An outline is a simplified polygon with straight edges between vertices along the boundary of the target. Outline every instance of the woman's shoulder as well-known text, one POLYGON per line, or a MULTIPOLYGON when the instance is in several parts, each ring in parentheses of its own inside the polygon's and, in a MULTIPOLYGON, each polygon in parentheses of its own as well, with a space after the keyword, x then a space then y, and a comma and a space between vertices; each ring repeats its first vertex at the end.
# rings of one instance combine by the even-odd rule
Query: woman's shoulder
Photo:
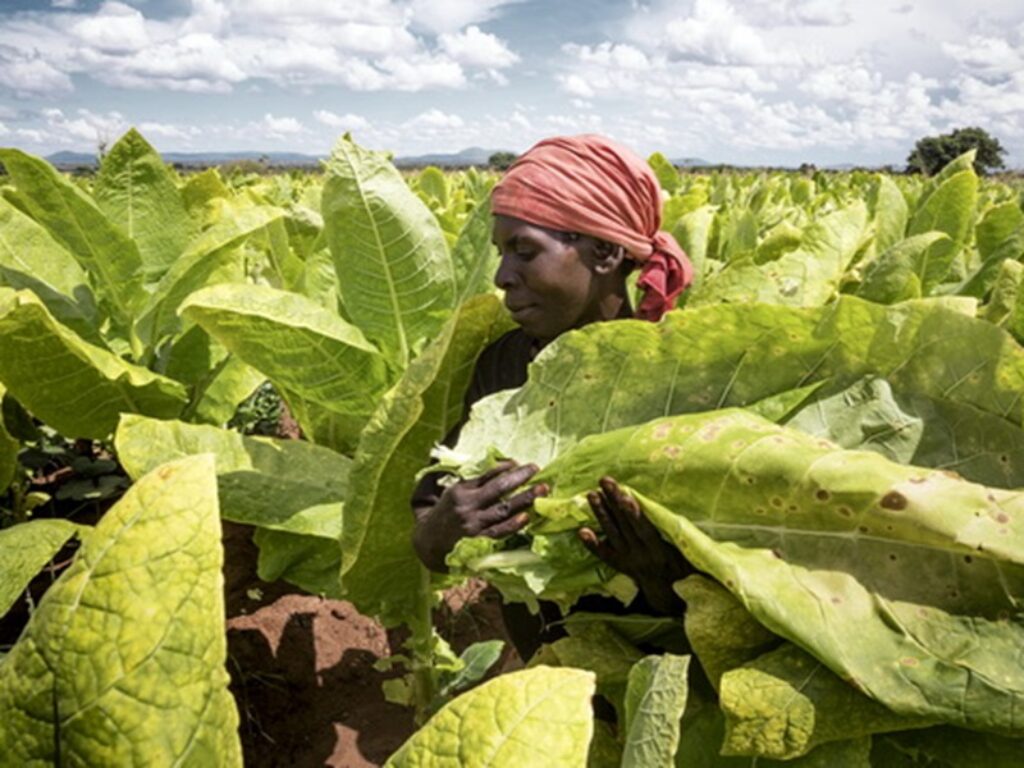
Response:
POLYGON ((477 361, 468 399, 470 403, 487 395, 504 389, 517 388, 525 383, 527 376, 527 368, 535 353, 534 340, 519 327, 504 334, 485 348, 481 353, 477 361))

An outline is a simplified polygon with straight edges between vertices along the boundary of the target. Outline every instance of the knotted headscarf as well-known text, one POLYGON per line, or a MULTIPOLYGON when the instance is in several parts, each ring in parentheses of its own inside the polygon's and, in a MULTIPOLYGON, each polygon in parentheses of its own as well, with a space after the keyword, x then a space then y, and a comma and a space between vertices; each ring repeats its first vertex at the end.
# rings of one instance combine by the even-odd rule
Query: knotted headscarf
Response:
POLYGON ((623 246, 631 259, 642 265, 637 283, 644 292, 635 317, 656 321, 673 306, 678 296, 692 281, 692 265, 673 237, 661 229, 661 195, 658 181, 645 161, 630 150, 602 136, 589 134, 546 139, 537 143, 514 163, 492 192, 492 211, 556 230, 581 233, 623 246))

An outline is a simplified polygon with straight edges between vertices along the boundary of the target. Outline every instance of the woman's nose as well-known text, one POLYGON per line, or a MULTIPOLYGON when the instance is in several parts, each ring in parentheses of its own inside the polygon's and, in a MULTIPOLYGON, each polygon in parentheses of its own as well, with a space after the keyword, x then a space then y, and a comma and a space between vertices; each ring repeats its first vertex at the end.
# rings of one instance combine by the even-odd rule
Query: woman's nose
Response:
POLYGON ((515 285, 518 278, 517 273, 513 265, 513 261, 508 255, 502 255, 499 266, 494 277, 494 283, 499 289, 506 290, 515 285))

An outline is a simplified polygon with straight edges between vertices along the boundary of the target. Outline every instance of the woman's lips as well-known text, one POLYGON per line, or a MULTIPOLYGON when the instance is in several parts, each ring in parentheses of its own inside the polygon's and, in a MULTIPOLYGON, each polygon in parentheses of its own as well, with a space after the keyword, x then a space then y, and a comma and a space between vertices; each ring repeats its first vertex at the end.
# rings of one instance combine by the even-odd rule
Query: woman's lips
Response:
POLYGON ((531 304, 525 304, 523 305, 506 305, 507 308, 513 319, 517 319, 525 314, 529 313, 535 306, 531 304))

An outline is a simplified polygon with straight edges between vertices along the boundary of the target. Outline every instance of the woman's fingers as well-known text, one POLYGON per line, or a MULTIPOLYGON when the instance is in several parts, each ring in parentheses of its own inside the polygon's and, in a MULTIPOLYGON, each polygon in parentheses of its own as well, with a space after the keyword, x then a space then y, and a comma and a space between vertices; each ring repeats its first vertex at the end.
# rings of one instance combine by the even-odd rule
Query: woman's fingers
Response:
POLYGON ((606 505, 611 511, 624 539, 633 545, 642 548, 656 547, 662 542, 661 537, 657 529, 645 516, 635 498, 620 487, 612 477, 604 476, 599 482, 603 494, 608 501, 606 505))
POLYGON ((503 538, 512 534, 525 527, 529 520, 529 515, 524 511, 480 531, 479 535, 495 538, 503 538))
POLYGON ((503 522, 513 515, 526 511, 533 503, 535 499, 548 493, 548 486, 544 483, 531 487, 526 490, 507 499, 503 499, 492 506, 482 511, 477 517, 481 532, 503 522))
POLYGON ((593 529, 584 526, 577 531, 577 536, 586 548, 601 560, 606 563, 615 567, 617 560, 615 551, 608 545, 607 541, 601 540, 593 529))
POLYGON ((478 488, 484 485, 495 477, 516 466, 516 462, 510 459, 506 459, 499 462, 491 469, 479 476, 467 482, 474 487, 478 488))
MULTIPOLYGON (((540 469, 534 464, 528 464, 517 467, 514 463, 498 472, 492 469, 488 480, 478 483, 475 493, 477 502, 480 508, 491 506, 507 494, 527 482, 540 469)), ((484 474, 481 479, 489 476, 484 474)))
POLYGON ((604 534, 611 549, 623 551, 629 548, 629 543, 623 534, 615 512, 608 497, 602 492, 591 492, 587 494, 588 502, 604 534))

